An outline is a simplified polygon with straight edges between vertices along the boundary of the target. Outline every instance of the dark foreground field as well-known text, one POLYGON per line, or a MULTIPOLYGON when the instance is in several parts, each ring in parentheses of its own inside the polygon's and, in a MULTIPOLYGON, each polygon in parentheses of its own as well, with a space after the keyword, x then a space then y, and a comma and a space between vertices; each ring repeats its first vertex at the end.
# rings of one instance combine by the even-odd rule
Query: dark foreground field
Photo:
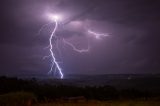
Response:
POLYGON ((104 101, 106 102, 99 101, 95 101, 81 102, 77 103, 73 102, 64 103, 58 102, 60 103, 51 103, 37 104, 34 106, 158 106, 160 105, 160 101, 139 101, 141 100, 137 101, 133 101, 131 100, 129 101, 104 101))
POLYGON ((127 79, 124 77, 113 78, 101 80, 99 81, 108 82, 107 84, 98 85, 96 82, 100 82, 96 79, 95 81, 90 79, 86 78, 88 80, 72 80, 72 81, 65 79, 67 80, 58 80, 52 79, 42 80, 38 80, 34 78, 30 79, 20 79, 16 78, 0 77, 0 84, 1 82, 0 91, 0 106, 160 106, 160 91, 158 81, 159 83, 159 77, 154 78, 156 77, 139 78, 139 76, 135 78, 132 77, 132 79, 127 77, 127 79), (90 82, 95 82, 95 85, 83 84, 86 82, 87 84, 90 80, 90 82), (75 82, 80 83, 77 85, 73 83, 77 83, 75 82))
POLYGON ((103 101, 99 100, 87 100, 86 98, 82 97, 69 97, 65 99, 61 98, 57 99, 54 99, 54 100, 50 98, 50 100, 46 98, 46 100, 42 101, 37 100, 36 96, 31 93, 25 92, 18 92, 14 93, 10 93, 6 94, 0 96, 0 106, 159 106, 160 104, 160 98, 149 98, 146 100, 145 98, 131 99, 125 99, 107 100, 103 101))

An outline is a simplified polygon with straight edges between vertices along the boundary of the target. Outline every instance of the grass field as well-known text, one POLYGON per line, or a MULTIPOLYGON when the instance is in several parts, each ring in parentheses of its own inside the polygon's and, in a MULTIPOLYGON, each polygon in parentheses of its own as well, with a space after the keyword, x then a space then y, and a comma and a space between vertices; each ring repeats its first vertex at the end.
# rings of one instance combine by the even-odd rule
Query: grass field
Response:
POLYGON ((129 100, 131 101, 109 101, 103 102, 99 101, 95 101, 81 102, 67 102, 59 103, 61 102, 57 103, 59 102, 51 103, 37 104, 33 106, 160 106, 160 101, 133 101, 129 100))

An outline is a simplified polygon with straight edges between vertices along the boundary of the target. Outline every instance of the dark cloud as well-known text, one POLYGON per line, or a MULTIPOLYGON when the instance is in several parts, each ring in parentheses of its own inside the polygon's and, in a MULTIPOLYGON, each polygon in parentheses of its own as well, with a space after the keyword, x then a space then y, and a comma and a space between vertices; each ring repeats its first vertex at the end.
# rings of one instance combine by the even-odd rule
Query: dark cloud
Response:
POLYGON ((85 31, 86 27, 97 31, 102 32, 109 34, 109 36, 103 39, 98 41, 94 39, 91 40, 92 47, 90 52, 86 54, 79 54, 73 51, 68 47, 63 48, 64 45, 61 44, 63 49, 63 58, 64 62, 61 64, 63 68, 65 73, 82 73, 86 74, 113 73, 159 73, 160 67, 160 49, 159 45, 160 33, 159 29, 160 23, 160 13, 159 15, 160 6, 159 8, 160 2, 157 0, 125 0, 15 0, 7 0, 3 1, 0 1, 1 24, 0 25, 0 47, 1 51, 0 56, 0 69, 1 73, 17 73, 21 72, 26 73, 45 73, 49 69, 50 61, 48 60, 43 61, 42 58, 44 55, 48 55, 48 50, 42 49, 48 45, 48 38, 51 30, 54 25, 49 26, 44 28, 44 29, 38 36, 37 34, 42 25, 49 23, 45 16, 46 11, 53 12, 58 12, 64 15, 66 19, 64 23, 67 23, 64 28, 62 28, 56 33, 59 37, 63 38, 72 39, 76 38, 72 43, 80 42, 81 48, 85 48, 85 42, 84 40, 87 35, 85 31), (79 39, 80 36, 84 39, 79 39), (78 27, 77 24, 78 21, 78 27))

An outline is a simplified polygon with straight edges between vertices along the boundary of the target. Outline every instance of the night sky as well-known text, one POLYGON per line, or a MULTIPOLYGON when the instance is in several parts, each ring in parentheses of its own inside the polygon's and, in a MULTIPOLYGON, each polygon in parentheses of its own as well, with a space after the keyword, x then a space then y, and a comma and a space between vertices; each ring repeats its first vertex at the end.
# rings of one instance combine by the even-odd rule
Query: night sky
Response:
POLYGON ((61 56, 56 54, 58 60, 64 60, 60 64, 65 74, 126 74, 153 73, 160 73, 160 4, 159 0, 1 0, 0 3, 0 75, 29 75, 36 74, 34 75, 46 74, 50 68, 50 59, 43 60, 43 56, 49 55, 49 50, 44 48, 48 46, 48 40, 50 32, 54 26, 54 24, 43 29, 40 34, 37 34, 41 27, 45 24, 50 23, 50 21, 46 16, 47 11, 62 15, 62 23, 69 22, 57 30, 57 35, 70 41, 78 47, 83 48, 87 48, 87 39, 89 38, 91 48, 88 53, 78 53, 72 50, 69 46, 60 43, 61 56), (88 37, 86 30, 88 28, 98 32, 107 34, 108 36, 101 39, 96 39, 92 37, 88 37))

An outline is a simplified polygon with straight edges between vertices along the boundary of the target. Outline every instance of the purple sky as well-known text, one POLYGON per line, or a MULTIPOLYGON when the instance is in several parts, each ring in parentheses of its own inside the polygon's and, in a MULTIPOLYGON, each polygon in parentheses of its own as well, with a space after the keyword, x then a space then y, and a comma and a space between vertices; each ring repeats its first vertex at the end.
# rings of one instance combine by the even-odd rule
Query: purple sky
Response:
POLYGON ((2 0, 0 2, 1 21, 0 28, 0 75, 13 74, 13 75, 24 74, 46 74, 50 67, 50 59, 42 60, 43 56, 48 55, 49 51, 46 49, 44 49, 48 43, 49 31, 51 30, 52 26, 43 30, 41 34, 37 36, 37 33, 41 26, 49 22, 45 14, 48 12, 54 12, 62 14, 64 22, 68 22, 64 27, 59 29, 57 33, 60 36, 69 40, 72 40, 72 44, 73 43, 79 42, 80 47, 86 48, 86 38, 88 35, 85 31, 86 27, 104 33, 109 34, 109 36, 99 40, 94 39, 90 39, 91 43, 91 48, 90 52, 81 54, 74 52, 70 47, 61 45, 63 62, 61 65, 65 74, 106 74, 111 73, 115 74, 124 73, 130 73, 134 74, 139 73, 159 73, 160 71, 160 24, 160 13, 159 15, 160 8, 160 4, 159 0, 6 0, 2 1, 2 0))

